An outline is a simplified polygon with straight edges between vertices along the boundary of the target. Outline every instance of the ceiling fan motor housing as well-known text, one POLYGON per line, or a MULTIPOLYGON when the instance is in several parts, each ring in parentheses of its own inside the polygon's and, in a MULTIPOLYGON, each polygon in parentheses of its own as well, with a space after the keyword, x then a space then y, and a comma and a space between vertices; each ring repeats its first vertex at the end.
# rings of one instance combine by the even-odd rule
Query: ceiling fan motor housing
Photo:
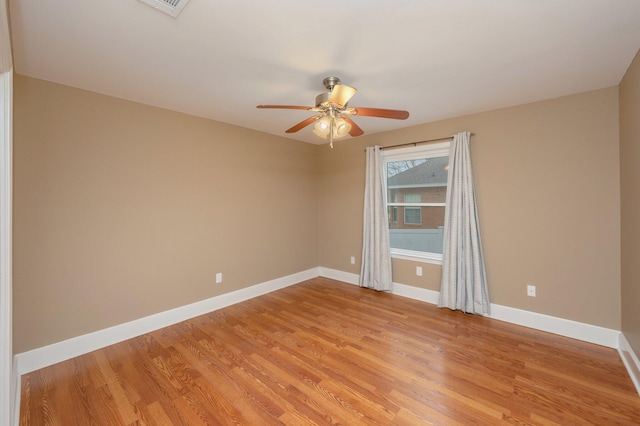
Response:
POLYGON ((322 93, 316 97, 316 107, 328 107, 328 101, 330 96, 330 92, 325 92, 327 93, 322 93))

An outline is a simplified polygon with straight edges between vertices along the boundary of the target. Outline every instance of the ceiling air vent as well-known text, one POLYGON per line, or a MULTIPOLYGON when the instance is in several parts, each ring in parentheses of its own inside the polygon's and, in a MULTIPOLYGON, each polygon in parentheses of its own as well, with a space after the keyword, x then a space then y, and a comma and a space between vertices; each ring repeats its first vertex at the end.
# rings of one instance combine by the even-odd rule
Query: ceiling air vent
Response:
POLYGON ((189 0, 140 0, 140 1, 153 7, 173 17, 177 17, 177 16, 186 5, 189 0))

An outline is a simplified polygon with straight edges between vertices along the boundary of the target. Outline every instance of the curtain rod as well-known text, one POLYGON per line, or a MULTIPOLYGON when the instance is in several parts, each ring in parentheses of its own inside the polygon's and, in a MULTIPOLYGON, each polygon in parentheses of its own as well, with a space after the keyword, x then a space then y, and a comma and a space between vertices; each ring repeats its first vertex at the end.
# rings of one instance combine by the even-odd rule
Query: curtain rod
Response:
MULTIPOLYGON (((432 139, 421 141, 412 142, 381 147, 382 150, 386 149, 395 148, 414 145, 412 146, 417 146, 417 144, 427 143, 441 141, 452 139, 453 139, 454 136, 448 136, 450 137, 445 137, 432 139)), ((469 135, 474 136, 474 132, 469 135)))

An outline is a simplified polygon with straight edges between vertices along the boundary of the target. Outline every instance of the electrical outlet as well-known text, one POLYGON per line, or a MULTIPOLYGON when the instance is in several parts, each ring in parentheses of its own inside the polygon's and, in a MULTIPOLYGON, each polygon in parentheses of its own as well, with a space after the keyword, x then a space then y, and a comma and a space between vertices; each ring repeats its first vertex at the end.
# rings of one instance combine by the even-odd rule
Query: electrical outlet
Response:
POLYGON ((423 271, 421 266, 417 266, 416 269, 416 274, 417 276, 421 276, 423 275, 423 271))
POLYGON ((532 297, 536 297, 536 286, 532 285, 527 285, 527 296, 532 297))
POLYGON ((222 273, 216 273, 215 280, 216 283, 222 283, 222 273))
POLYGON ((355 265, 355 257, 353 256, 351 256, 350 261, 351 264, 355 265))

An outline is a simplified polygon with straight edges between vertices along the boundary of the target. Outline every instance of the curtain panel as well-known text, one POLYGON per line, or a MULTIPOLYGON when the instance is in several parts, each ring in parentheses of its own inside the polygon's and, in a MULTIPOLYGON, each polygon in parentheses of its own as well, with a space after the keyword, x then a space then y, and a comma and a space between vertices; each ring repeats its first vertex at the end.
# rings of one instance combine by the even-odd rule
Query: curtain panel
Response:
POLYGON ((463 132, 454 136, 450 149, 450 158, 445 215, 443 249, 442 279, 438 306, 475 314, 490 314, 490 304, 481 241, 469 147, 470 132, 463 132))
POLYGON ((360 277, 360 286, 382 291, 390 291, 392 286, 391 261, 388 222, 386 202, 386 188, 381 146, 366 148, 366 170, 363 221, 363 236, 362 263, 360 277))

